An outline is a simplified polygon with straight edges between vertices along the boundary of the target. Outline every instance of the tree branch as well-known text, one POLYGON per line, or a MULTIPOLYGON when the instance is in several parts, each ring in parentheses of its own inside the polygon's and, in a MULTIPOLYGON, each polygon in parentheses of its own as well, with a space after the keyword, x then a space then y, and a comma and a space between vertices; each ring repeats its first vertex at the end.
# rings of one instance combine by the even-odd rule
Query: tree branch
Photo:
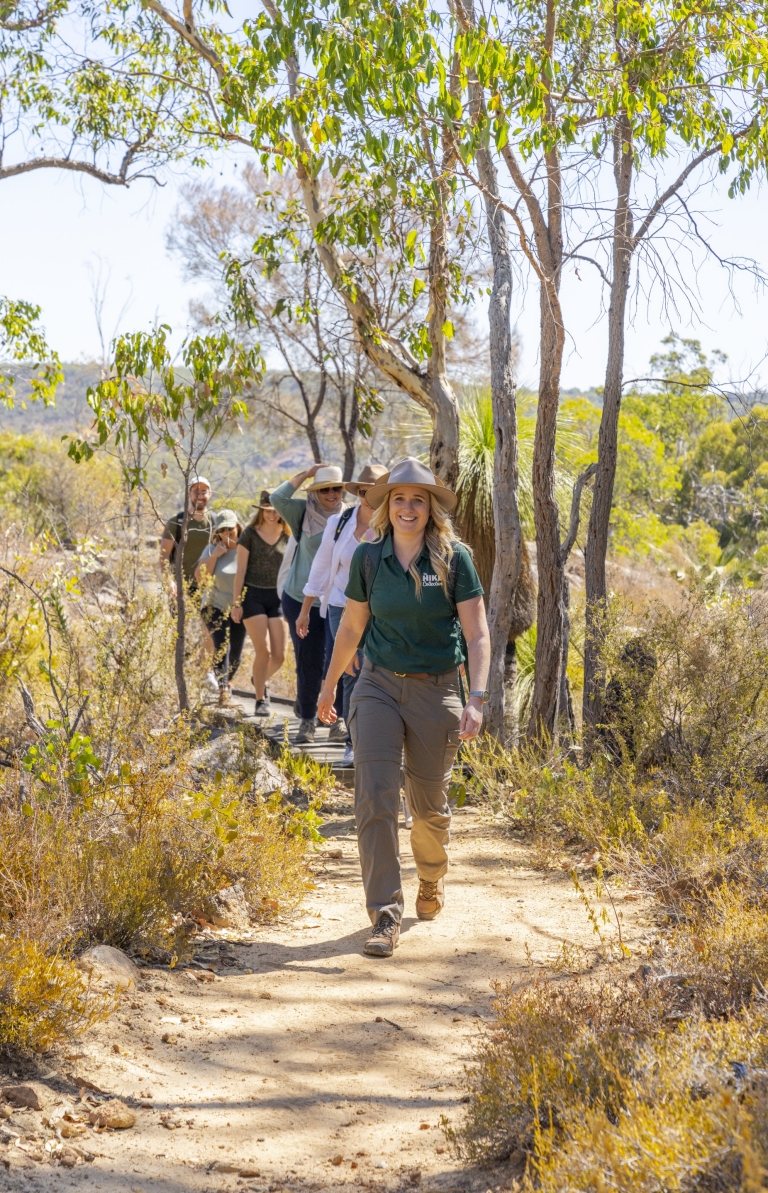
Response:
POLYGON ((214 49, 199 35, 194 19, 191 0, 184 0, 184 23, 179 21, 157 0, 146 0, 146 6, 155 13, 195 50, 212 67, 220 85, 224 86, 226 75, 224 64, 214 49))
POLYGON ((571 508, 570 521, 568 533, 560 549, 561 565, 565 565, 576 540, 580 521, 580 504, 583 488, 595 475, 598 467, 597 462, 593 462, 576 480, 573 491, 571 508))

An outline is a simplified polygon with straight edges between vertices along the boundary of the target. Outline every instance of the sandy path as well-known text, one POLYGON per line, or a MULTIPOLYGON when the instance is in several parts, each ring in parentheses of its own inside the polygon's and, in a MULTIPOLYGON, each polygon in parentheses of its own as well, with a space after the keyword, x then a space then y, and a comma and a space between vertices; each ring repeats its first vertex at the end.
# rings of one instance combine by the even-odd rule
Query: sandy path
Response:
MULTIPOLYGON (((401 830, 407 909, 401 943, 392 960, 367 959, 361 952, 367 924, 351 817, 340 812, 326 830, 343 849, 343 859, 325 864, 301 914, 289 923, 258 930, 252 943, 224 947, 239 967, 202 986, 180 973, 156 971, 109 1022, 90 1034, 60 1070, 83 1077, 117 1096, 147 1101, 133 1130, 88 1137, 87 1146, 101 1153, 94 1162, 68 1171, 39 1164, 0 1170, 0 1189, 95 1189, 141 1193, 329 1188, 456 1190, 508 1187, 506 1170, 470 1171, 453 1160, 437 1127, 442 1114, 454 1123, 461 1118, 461 1069, 470 1060, 478 1021, 489 1015, 492 979, 518 976, 526 963, 526 944, 537 961, 554 956, 563 940, 592 946, 590 927, 568 877, 532 871, 525 848, 504 836, 489 819, 471 810, 456 815, 445 913, 432 923, 420 924, 412 913, 417 880, 405 829, 401 830), (164 1128, 160 1116, 170 1114, 178 1128, 164 1128), (177 1043, 161 1041, 170 1032, 177 1043)), ((629 941, 644 930, 642 907, 629 902, 624 909, 629 941)), ((14 1115, 14 1123, 34 1131, 42 1116, 28 1111, 14 1115)), ((50 1073, 50 1086, 75 1091, 50 1073)))

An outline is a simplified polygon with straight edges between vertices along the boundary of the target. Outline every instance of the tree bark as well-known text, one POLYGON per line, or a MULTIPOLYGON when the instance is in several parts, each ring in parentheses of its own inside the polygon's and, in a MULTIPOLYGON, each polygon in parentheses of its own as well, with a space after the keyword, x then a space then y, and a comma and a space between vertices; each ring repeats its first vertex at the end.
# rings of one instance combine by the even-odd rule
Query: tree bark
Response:
POLYGON ((537 638, 534 687, 527 736, 535 741, 555 737, 559 703, 561 670, 563 665, 565 611, 563 601, 564 567, 561 558, 559 511, 555 494, 555 452, 560 379, 564 340, 564 329, 559 303, 554 308, 550 301, 549 287, 542 285, 540 292, 541 321, 540 346, 541 355, 538 405, 533 462, 534 519, 536 530, 538 575, 537 638))
POLYGON ((189 515, 189 480, 188 475, 185 479, 184 496, 184 510, 180 530, 179 541, 174 552, 174 573, 177 597, 176 602, 176 637, 174 657, 175 678, 180 712, 188 711, 190 707, 185 673, 186 619, 186 596, 183 569, 183 556, 187 538, 189 515))
POLYGON ((341 386, 339 392, 339 428, 344 447, 343 479, 350 482, 353 478, 356 459, 355 442, 357 431, 359 405, 357 376, 355 378, 348 396, 346 382, 341 386), (347 409, 349 399, 349 413, 347 409))
MULTIPOLYGON (((476 151, 476 161, 484 194, 488 234, 493 263, 493 281, 489 307, 489 341, 491 372, 491 390, 495 439, 493 508, 495 557, 488 604, 488 615, 491 644, 491 663, 489 677, 490 696, 486 711, 486 728, 493 734, 504 739, 515 719, 514 698, 511 710, 506 710, 506 668, 508 644, 514 609, 513 598, 521 575, 522 537, 518 501, 518 449, 516 411, 516 386, 513 374, 514 355, 511 322, 512 272, 506 219, 499 203, 498 177, 490 149, 482 144, 476 151)), ((475 121, 482 115, 483 99, 478 82, 470 80, 470 103, 475 121)))
POLYGON ((617 461, 618 423, 621 405, 625 342, 625 322, 633 244, 633 221, 630 198, 634 161, 631 128, 626 112, 622 112, 617 120, 614 132, 614 173, 617 189, 612 252, 613 262, 608 327, 608 352, 603 407, 599 433, 597 470, 585 552, 586 606, 586 626, 584 668, 583 720, 585 752, 589 757, 602 716, 602 681, 600 659, 602 622, 607 594, 606 579, 606 561, 610 518, 617 461))

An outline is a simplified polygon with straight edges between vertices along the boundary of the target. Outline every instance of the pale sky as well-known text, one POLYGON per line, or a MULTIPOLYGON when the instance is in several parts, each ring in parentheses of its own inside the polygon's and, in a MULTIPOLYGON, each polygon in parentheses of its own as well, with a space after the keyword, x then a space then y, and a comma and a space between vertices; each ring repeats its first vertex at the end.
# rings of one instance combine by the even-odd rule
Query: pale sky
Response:
MULTIPOLYGON (((170 179, 163 189, 137 182, 129 191, 106 187, 86 177, 41 171, 3 181, 0 229, 0 294, 40 304, 49 340, 64 360, 94 359, 101 355, 90 289, 101 260, 102 280, 109 274, 104 326, 109 339, 123 304, 129 302, 120 330, 148 329, 157 321, 170 324, 179 339, 186 326, 189 299, 196 291, 183 279, 179 262, 166 253, 164 238, 176 204, 179 179, 170 179)), ((710 264, 700 274, 702 313, 692 319, 688 310, 672 324, 684 335, 699 338, 707 351, 717 347, 728 353, 729 363, 718 377, 723 382, 743 379, 754 370, 768 384, 768 365, 762 363, 768 349, 768 295, 755 293, 753 281, 745 277, 736 283, 741 310, 735 310, 722 271, 710 264)), ((588 265, 579 265, 580 281, 571 268, 564 279, 563 292, 569 338, 563 375, 563 388, 602 385, 605 366, 606 329, 596 277, 588 265)), ((768 272, 768 239, 765 195, 756 191, 732 201, 714 189, 705 197, 718 251, 724 256, 754 255, 768 272)), ((658 296, 651 295, 650 305, 641 304, 628 333, 626 377, 646 375, 648 358, 670 328, 670 319, 661 312, 658 296)), ((538 303, 534 284, 516 292, 516 318, 523 349, 518 382, 536 388, 538 303)), ((224 181, 236 176, 233 165, 211 167, 211 175, 224 181)))

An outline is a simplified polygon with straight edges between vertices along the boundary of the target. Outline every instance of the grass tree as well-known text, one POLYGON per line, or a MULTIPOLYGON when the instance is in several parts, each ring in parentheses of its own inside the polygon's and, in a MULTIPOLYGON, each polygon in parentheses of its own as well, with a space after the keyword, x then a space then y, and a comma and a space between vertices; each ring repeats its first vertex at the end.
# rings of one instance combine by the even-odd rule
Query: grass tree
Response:
POLYGON ((114 452, 119 458, 129 488, 147 491, 147 469, 152 456, 162 456, 165 470, 171 462, 182 484, 184 503, 178 544, 174 556, 176 607, 175 675, 180 711, 188 711, 190 703, 185 670, 187 604, 182 563, 189 525, 189 491, 216 436, 237 420, 248 416, 244 395, 249 386, 260 379, 264 366, 258 347, 246 348, 227 333, 191 337, 181 348, 182 369, 174 368, 167 340, 170 329, 163 325, 151 334, 137 333, 120 337, 114 345, 114 357, 109 375, 88 391, 88 400, 95 416, 90 437, 71 439, 68 454, 77 461, 88 459, 98 450, 114 452))

